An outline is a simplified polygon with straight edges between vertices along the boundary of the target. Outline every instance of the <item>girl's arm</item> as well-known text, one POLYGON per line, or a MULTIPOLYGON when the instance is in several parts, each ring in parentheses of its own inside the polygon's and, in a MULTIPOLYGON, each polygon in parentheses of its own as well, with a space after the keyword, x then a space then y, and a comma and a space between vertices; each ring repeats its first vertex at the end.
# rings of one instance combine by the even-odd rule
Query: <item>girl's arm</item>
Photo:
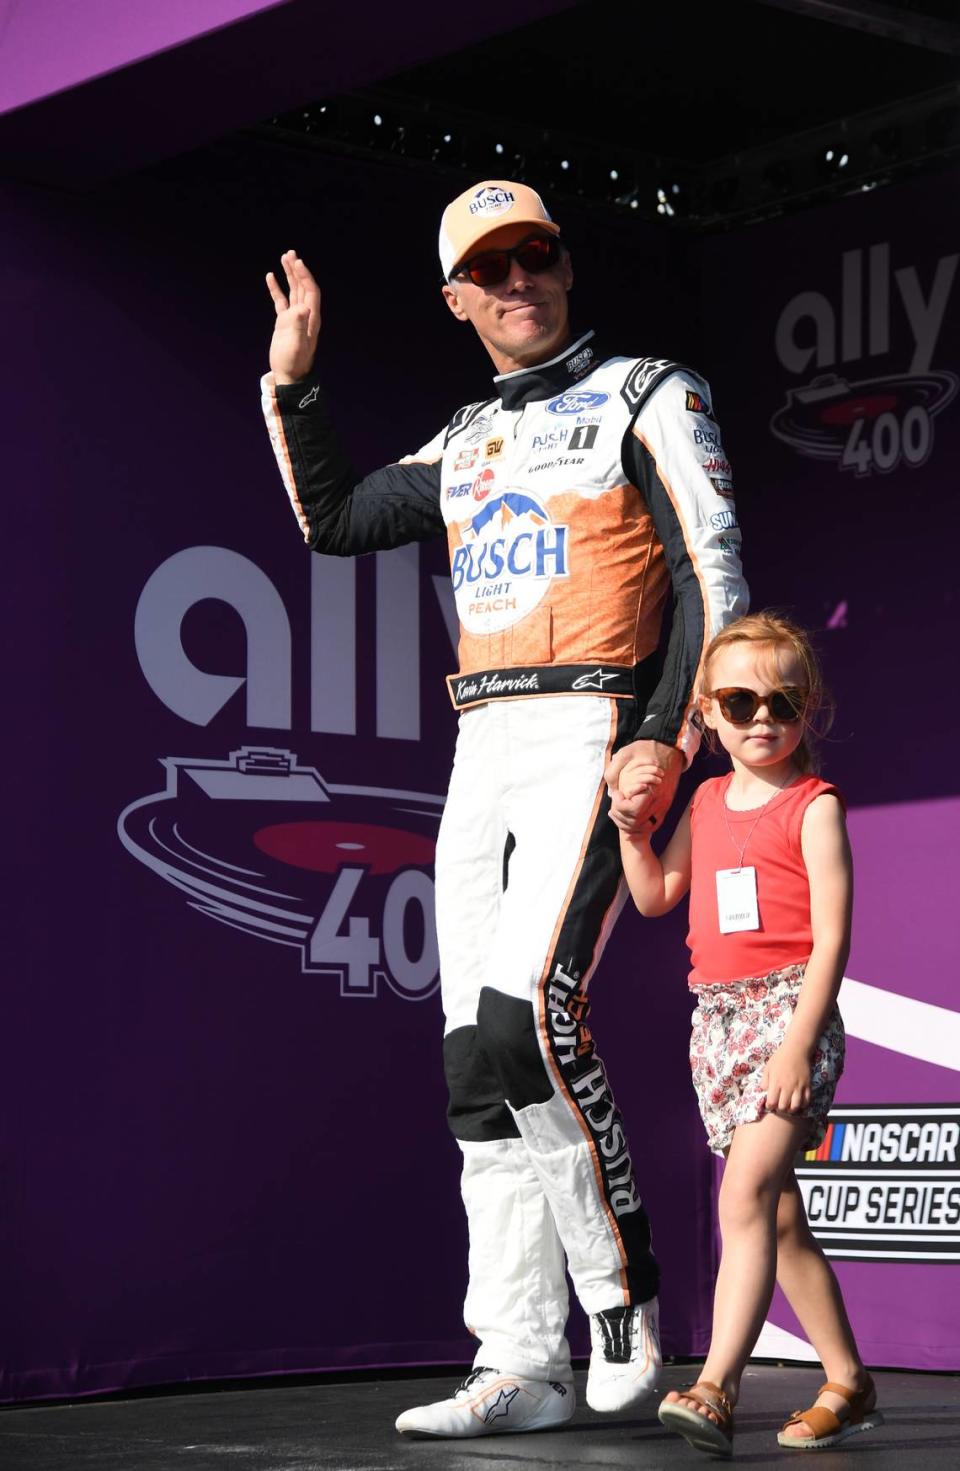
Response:
POLYGON ((649 825, 637 833, 620 832, 621 853, 624 872, 632 896, 640 912, 648 917, 658 916, 671 910, 687 892, 690 886, 691 844, 690 804, 688 803, 661 858, 654 853, 649 843, 653 828, 649 825))
POLYGON ((823 794, 812 801, 804 815, 801 831, 801 847, 809 882, 813 945, 794 1015, 780 1047, 766 1067, 767 1108, 799 1112, 809 1103, 811 1059, 837 998, 849 952, 852 905, 852 860, 842 805, 835 795, 823 794))

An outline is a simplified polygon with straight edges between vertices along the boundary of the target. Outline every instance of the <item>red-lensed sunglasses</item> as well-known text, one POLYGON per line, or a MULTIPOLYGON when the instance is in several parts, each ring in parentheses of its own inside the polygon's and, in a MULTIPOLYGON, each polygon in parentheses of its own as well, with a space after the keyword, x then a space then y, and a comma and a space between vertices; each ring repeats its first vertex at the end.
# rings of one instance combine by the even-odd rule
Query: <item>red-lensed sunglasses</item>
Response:
POLYGON ((808 697, 808 691, 795 687, 784 688, 761 694, 746 688, 728 687, 704 692, 706 697, 716 699, 724 718, 732 725, 746 725, 753 721, 761 705, 765 705, 770 715, 776 722, 793 723, 802 718, 808 697))
POLYGON ((476 286, 486 287, 502 283, 510 274, 511 262, 515 259, 523 270, 531 274, 543 273, 557 265, 561 254, 561 245, 555 236, 533 236, 512 248, 482 252, 459 265, 451 274, 450 280, 467 276, 476 286))

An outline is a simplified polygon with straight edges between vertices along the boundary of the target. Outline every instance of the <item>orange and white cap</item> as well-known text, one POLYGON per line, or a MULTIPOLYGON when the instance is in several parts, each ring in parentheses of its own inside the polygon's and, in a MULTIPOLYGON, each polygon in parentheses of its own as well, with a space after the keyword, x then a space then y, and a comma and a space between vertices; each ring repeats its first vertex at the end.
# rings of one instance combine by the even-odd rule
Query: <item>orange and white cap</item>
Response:
POLYGON ((448 279, 455 266, 473 253, 473 249, 488 234, 504 225, 517 223, 537 226, 555 235, 560 233, 559 226, 553 222, 539 194, 528 186, 521 183, 499 180, 488 180, 472 186, 452 201, 444 210, 439 233, 439 252, 444 278, 448 279))

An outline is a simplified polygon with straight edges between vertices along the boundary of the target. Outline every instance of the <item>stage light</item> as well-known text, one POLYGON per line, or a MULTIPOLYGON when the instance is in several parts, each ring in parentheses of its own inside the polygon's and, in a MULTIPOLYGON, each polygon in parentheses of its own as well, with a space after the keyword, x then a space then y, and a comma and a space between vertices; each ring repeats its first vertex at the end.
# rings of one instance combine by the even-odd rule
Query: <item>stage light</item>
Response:
POLYGON ((537 187, 662 222, 665 228, 713 225, 722 220, 759 220, 790 207, 847 191, 867 192, 939 155, 947 155, 960 142, 960 87, 953 83, 933 93, 830 122, 817 129, 708 164, 686 165, 631 152, 611 160, 607 145, 573 135, 446 109, 433 102, 415 102, 386 93, 354 93, 315 103, 270 120, 276 129, 310 136, 312 147, 402 156, 410 164, 438 164, 481 177, 495 168, 527 179, 537 187), (510 143, 492 131, 507 127, 510 143))
POLYGON ((820 159, 818 165, 821 175, 828 178, 836 175, 849 165, 850 157, 848 153, 841 145, 837 144, 826 147, 820 159))
POLYGON ((273 120, 276 125, 286 127, 292 126, 298 131, 310 134, 321 132, 329 133, 336 119, 336 109, 326 104, 316 104, 297 113, 278 117, 273 120))
POLYGON ((431 128, 427 133, 428 146, 426 150, 432 162, 444 162, 451 165, 458 160, 459 150, 454 140, 454 135, 448 131, 441 134, 431 128))

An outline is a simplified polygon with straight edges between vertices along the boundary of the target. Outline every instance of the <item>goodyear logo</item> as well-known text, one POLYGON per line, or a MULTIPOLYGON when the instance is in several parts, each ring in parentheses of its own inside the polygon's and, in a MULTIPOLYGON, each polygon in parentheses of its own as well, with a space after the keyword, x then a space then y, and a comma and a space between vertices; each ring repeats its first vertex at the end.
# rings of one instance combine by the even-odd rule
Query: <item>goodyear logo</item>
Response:
POLYGON ((944 1262, 960 1260, 960 1105, 929 1106, 857 1107, 833 1110, 822 1145, 798 1159, 796 1172, 811 1228, 828 1256, 849 1259, 944 1262))

